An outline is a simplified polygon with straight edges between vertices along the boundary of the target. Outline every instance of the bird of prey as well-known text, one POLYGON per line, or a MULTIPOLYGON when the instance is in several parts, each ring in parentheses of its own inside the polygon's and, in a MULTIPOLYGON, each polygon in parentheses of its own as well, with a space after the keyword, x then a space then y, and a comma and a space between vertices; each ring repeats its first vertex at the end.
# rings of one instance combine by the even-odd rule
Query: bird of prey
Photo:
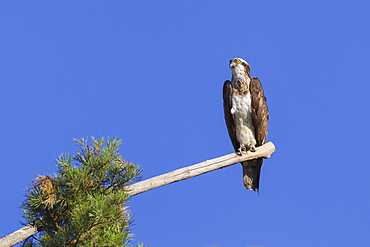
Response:
MULTIPOLYGON (((228 131, 233 147, 238 154, 242 155, 248 151, 256 152, 256 147, 263 145, 266 141, 268 130, 268 122, 269 114, 263 89, 259 79, 256 77, 250 78, 250 66, 246 61, 240 58, 232 58, 229 65, 232 72, 232 81, 226 80, 223 86, 223 95, 224 115, 228 131)), ((241 163, 243 168, 243 182, 246 189, 251 190, 258 191, 259 187, 260 173, 263 162, 263 158, 246 161, 241 163)))

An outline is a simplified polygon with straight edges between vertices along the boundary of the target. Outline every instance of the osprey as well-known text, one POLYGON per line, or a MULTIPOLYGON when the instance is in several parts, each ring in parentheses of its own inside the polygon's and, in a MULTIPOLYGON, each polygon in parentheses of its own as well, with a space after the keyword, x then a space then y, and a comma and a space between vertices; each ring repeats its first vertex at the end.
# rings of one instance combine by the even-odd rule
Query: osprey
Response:
MULTIPOLYGON (((263 89, 259 79, 255 77, 250 78, 250 66, 246 61, 240 58, 232 58, 229 65, 232 72, 232 81, 226 80, 223 86, 223 95, 224 115, 229 135, 235 151, 242 155, 248 151, 254 152, 258 146, 263 145, 266 141, 268 130, 268 122, 269 114, 263 89)), ((257 191, 259 188, 259 183, 261 167, 263 163, 263 158, 246 161, 241 163, 243 167, 243 182, 246 189, 257 191)))

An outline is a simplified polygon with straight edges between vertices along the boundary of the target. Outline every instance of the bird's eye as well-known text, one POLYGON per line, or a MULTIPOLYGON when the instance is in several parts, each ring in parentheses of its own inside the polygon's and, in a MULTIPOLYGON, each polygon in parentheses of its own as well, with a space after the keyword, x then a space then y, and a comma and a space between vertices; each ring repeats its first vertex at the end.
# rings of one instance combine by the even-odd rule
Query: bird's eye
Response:
POLYGON ((237 58, 236 63, 240 63, 242 62, 238 59, 237 58))

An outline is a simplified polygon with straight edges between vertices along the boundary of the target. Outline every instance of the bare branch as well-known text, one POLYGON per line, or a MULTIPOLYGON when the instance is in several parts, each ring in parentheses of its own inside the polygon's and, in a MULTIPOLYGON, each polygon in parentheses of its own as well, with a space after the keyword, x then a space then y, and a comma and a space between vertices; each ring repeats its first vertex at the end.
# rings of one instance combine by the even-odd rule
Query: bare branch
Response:
POLYGON ((38 231, 38 229, 37 228, 30 225, 27 225, 16 231, 0 239, 0 247, 9 247, 14 245, 20 242, 37 233, 38 231))
MULTIPOLYGON (((258 158, 269 158, 271 154, 275 151, 275 147, 273 143, 269 142, 257 148, 256 152, 249 152, 244 155, 238 155, 235 153, 229 154, 193 165, 175 170, 171 172, 148 179, 128 186, 130 197, 147 191, 156 188, 172 183, 203 174, 215 170, 227 167, 237 163, 258 158)), ((30 225, 28 225, 0 239, 0 247, 10 247, 24 240, 38 232, 37 228, 30 225)))
POLYGON ((197 164, 175 170, 171 172, 161 175, 142 181, 136 183, 129 186, 128 189, 131 196, 139 194, 155 188, 160 187, 172 183, 183 180, 193 177, 215 170, 227 167, 237 163, 258 158, 262 157, 265 158, 269 158, 271 154, 275 151, 275 147, 273 143, 269 142, 257 148, 256 152, 249 152, 244 155, 238 155, 235 153, 230 154, 202 162, 197 164))

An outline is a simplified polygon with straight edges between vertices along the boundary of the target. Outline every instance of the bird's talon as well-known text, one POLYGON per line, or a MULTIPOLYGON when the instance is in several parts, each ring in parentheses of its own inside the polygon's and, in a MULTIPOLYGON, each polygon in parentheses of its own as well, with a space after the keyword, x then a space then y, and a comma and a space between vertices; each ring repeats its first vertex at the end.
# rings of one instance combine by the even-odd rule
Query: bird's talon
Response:
POLYGON ((254 146, 251 142, 248 146, 248 150, 252 152, 255 152, 256 150, 255 144, 254 146))
POLYGON ((238 151, 239 155, 242 155, 247 153, 247 149, 243 146, 239 148, 238 151))

